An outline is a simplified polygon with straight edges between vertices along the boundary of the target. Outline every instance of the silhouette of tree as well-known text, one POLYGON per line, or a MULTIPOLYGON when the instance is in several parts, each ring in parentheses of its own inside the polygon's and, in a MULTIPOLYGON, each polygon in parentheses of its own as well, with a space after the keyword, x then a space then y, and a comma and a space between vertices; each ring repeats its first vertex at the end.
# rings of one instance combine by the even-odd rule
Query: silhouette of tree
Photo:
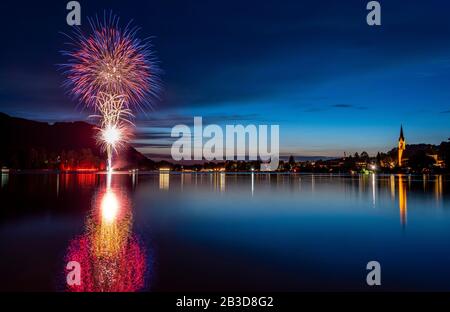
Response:
POLYGON ((427 168, 431 168, 435 162, 435 160, 431 157, 427 155, 426 151, 421 150, 415 153, 409 158, 408 165, 412 168, 418 170, 426 169, 427 168))

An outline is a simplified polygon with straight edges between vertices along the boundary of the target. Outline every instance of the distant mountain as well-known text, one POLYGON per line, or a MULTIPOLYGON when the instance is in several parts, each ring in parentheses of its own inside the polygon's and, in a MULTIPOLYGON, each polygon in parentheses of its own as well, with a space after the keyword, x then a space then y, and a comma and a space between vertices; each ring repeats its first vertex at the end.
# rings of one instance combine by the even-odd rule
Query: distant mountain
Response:
MULTIPOLYGON (((105 155, 96 144, 95 137, 96 131, 93 125, 82 121, 70 122, 59 122, 51 124, 13 117, 0 112, 0 165, 20 169, 37 169, 48 168, 53 169, 104 168, 105 155)), ((152 169, 154 163, 131 146, 127 144, 115 161, 115 167, 125 168, 138 167, 152 169)))

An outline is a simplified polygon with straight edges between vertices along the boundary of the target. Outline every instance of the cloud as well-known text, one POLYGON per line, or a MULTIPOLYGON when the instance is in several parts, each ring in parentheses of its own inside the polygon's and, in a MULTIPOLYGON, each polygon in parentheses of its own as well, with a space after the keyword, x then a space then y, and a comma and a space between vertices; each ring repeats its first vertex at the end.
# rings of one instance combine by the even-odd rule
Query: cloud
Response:
MULTIPOLYGON (((194 115, 170 114, 165 115, 148 117, 146 120, 142 119, 138 120, 134 138, 131 142, 131 146, 143 150, 156 148, 161 149, 166 149, 171 147, 173 142, 179 138, 175 137, 171 137, 171 128, 180 124, 186 125, 192 129, 194 120, 194 115)), ((210 124, 226 124, 245 123, 245 121, 250 121, 254 123, 256 119, 260 119, 260 115, 252 113, 253 114, 237 114, 223 115, 219 114, 206 116, 203 117, 203 126, 210 124)), ((144 154, 148 154, 145 151, 144 154)))
POLYGON ((169 143, 132 143, 132 146, 135 148, 169 148, 173 145, 169 143))
POLYGON ((353 109, 364 110, 368 108, 364 106, 357 106, 350 104, 333 104, 335 105, 331 105, 331 107, 336 108, 342 108, 344 109, 351 108, 353 109))
POLYGON ((450 114, 450 108, 449 110, 445 110, 440 112, 442 114, 450 114))
POLYGON ((143 131, 141 130, 135 134, 135 139, 136 141, 151 140, 171 139, 170 132, 159 132, 147 131, 143 131))
POLYGON ((350 109, 361 110, 365 110, 368 108, 365 106, 357 106, 350 104, 334 104, 329 106, 315 107, 310 107, 305 109, 304 112, 309 113, 327 111, 333 109, 350 109))
MULTIPOLYGON (((150 117, 145 119, 141 119, 137 121, 138 127, 166 128, 171 128, 177 125, 181 124, 189 126, 193 126, 194 120, 195 115, 168 114, 158 117, 150 117)), ((256 114, 231 114, 229 115, 213 115, 203 116, 202 121, 204 125, 209 124, 234 123, 238 121, 240 122, 247 121, 255 122, 256 120, 260 119, 260 115, 256 114)))
POLYGON ((349 104, 334 104, 336 105, 331 105, 332 107, 337 108, 352 108, 353 106, 349 104))

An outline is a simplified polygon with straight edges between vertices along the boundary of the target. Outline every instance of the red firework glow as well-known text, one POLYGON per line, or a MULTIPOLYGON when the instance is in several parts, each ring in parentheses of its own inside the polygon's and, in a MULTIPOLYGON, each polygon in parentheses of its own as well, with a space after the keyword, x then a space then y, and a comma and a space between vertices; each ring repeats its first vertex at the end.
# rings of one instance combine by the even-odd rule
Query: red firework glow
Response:
MULTIPOLYGON (((98 192, 93 201, 93 209, 87 220, 85 234, 71 241, 66 258, 67 262, 74 261, 79 262, 81 270, 81 285, 69 285, 67 290, 78 292, 128 292, 140 290, 145 285, 146 259, 145 254, 136 237, 132 232, 132 213, 128 198, 123 191, 107 188, 105 192, 98 192)), ((66 275, 70 272, 66 269, 66 275)))

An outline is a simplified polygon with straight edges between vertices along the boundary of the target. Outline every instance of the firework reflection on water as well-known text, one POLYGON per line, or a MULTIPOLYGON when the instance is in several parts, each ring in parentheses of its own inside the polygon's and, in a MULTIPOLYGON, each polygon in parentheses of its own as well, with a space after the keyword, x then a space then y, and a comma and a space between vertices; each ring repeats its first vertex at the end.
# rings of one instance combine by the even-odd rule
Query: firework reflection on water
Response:
MULTIPOLYGON (((81 285, 74 285, 68 286, 67 291, 84 292, 125 292, 138 291, 144 287, 147 268, 146 256, 142 245, 132 230, 132 208, 128 193, 123 189, 113 188, 107 185, 107 187, 98 191, 94 196, 92 202, 92 209, 86 220, 85 233, 70 242, 65 262, 76 261, 81 265, 81 285)), ((70 273, 66 270, 65 274, 70 273)))

